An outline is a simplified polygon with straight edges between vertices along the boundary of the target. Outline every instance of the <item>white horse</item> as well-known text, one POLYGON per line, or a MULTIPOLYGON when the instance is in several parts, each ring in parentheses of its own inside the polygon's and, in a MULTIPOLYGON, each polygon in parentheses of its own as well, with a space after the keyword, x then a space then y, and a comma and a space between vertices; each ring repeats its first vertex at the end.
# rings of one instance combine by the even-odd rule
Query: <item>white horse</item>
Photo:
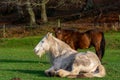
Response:
POLYGON ((45 53, 49 54, 50 60, 52 64, 52 67, 45 71, 45 74, 49 76, 53 76, 66 77, 72 78, 83 77, 104 77, 106 73, 105 70, 104 66, 101 63, 95 53, 89 51, 85 52, 80 52, 80 53, 75 50, 74 50, 68 45, 62 41, 58 39, 53 36, 52 37, 52 33, 48 33, 37 45, 34 49, 34 50, 36 54, 37 55, 41 57, 44 53, 45 53))

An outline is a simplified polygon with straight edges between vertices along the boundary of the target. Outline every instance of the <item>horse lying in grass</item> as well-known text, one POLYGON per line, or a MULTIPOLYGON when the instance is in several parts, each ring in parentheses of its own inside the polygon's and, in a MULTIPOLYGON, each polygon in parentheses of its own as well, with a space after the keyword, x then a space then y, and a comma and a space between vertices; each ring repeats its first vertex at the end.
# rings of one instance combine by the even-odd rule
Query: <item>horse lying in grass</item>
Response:
POLYGON ((35 53, 40 57, 45 53, 49 54, 50 60, 52 64, 52 67, 45 71, 45 74, 49 76, 53 76, 66 77, 71 78, 88 77, 88 78, 95 77, 104 77, 106 73, 105 70, 104 66, 101 63, 98 57, 94 53, 89 51, 85 52, 80 52, 80 53, 70 47, 69 45, 58 39, 53 36, 52 37, 52 33, 48 33, 37 45, 34 49, 35 53))
POLYGON ((70 47, 76 50, 79 49, 83 49, 88 48, 92 46, 94 46, 96 51, 96 53, 100 60, 103 58, 105 49, 105 44, 104 33, 101 31, 96 29, 90 30, 87 31, 82 33, 78 31, 76 31, 72 29, 67 29, 57 28, 53 28, 55 33, 55 36, 59 39, 65 42, 69 45, 72 46, 70 47))

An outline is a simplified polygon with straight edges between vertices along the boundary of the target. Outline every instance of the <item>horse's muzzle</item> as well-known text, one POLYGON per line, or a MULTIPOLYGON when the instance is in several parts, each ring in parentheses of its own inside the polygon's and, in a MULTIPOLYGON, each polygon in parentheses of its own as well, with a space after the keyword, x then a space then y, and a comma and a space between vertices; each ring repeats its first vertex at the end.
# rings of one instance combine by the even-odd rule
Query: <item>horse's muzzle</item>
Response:
POLYGON ((39 50, 34 49, 34 51, 36 54, 40 51, 39 50))

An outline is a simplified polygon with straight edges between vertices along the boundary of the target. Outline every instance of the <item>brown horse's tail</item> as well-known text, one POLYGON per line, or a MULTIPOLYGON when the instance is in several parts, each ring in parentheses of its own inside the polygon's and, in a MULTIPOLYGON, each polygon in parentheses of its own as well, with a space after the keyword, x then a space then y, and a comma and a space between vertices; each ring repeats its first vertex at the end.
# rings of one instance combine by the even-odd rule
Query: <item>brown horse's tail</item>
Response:
POLYGON ((102 38, 100 48, 101 54, 101 58, 103 58, 105 50, 105 42, 104 33, 102 31, 102 38))

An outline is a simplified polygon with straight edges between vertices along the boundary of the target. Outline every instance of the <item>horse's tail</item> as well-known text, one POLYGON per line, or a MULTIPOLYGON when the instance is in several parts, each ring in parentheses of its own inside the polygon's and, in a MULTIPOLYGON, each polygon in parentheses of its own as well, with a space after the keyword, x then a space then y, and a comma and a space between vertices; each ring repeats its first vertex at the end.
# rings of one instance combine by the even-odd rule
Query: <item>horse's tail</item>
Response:
POLYGON ((84 73, 77 75, 69 75, 68 78, 86 78, 99 77, 103 77, 107 74, 106 73, 105 69, 103 65, 99 65, 96 72, 92 73, 84 73))
POLYGON ((102 31, 102 39, 100 45, 101 57, 102 58, 103 58, 105 50, 105 42, 104 33, 102 31))

